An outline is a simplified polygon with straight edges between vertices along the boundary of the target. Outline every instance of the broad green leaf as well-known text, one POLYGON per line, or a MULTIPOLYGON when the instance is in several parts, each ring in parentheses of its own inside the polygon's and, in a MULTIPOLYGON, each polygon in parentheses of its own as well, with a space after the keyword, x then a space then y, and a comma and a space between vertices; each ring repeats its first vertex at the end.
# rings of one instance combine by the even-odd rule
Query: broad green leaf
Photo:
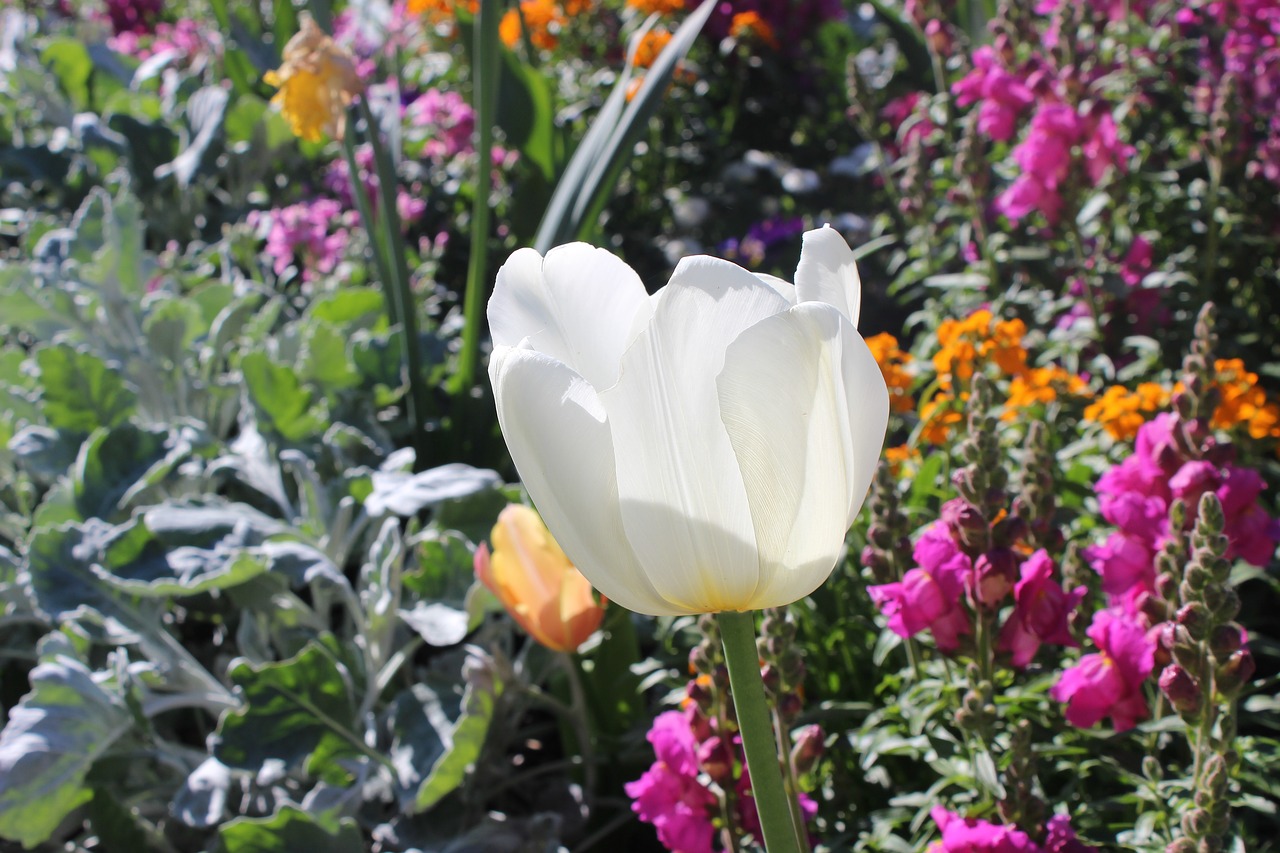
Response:
POLYGON ((10 714, 9 721, 0 736, 0 835, 30 848, 47 840, 64 818, 73 810, 91 799, 92 793, 84 784, 85 775, 96 760, 133 726, 133 718, 121 697, 106 690, 83 664, 64 656, 39 664, 30 674, 32 690, 10 714))
POLYGON ((235 543, 241 533, 237 529, 229 538, 232 542, 220 542, 213 548, 183 546, 169 549, 140 522, 135 522, 122 530, 106 547, 102 562, 93 566, 94 574, 107 585, 129 595, 141 598, 160 598, 189 596, 217 589, 227 589, 244 583, 265 571, 266 563, 235 543))
POLYGON ((362 853, 365 848, 362 836, 353 819, 328 816, 313 816, 292 805, 284 805, 274 816, 262 818, 237 818, 221 827, 218 834, 218 853, 297 853, 302 850, 311 853, 362 853))
POLYGON ((126 385, 120 374, 94 355, 78 351, 69 345, 59 344, 44 347, 37 351, 36 358, 44 391, 42 406, 46 420, 53 428, 88 433, 100 427, 114 427, 128 419, 136 406, 136 395, 126 385))
POLYGON ((305 339, 302 363, 308 373, 308 378, 324 388, 334 392, 352 388, 360 384, 360 376, 354 366, 348 350, 347 336, 328 324, 315 323, 309 326, 305 339))
POLYGON ((351 287, 342 289, 318 299, 311 305, 308 314, 311 318, 324 321, 345 328, 365 319, 370 315, 383 315, 385 307, 385 298, 377 288, 369 287, 351 287))
POLYGON ((449 463, 416 474, 394 471, 379 471, 372 475, 373 492, 365 499, 365 508, 371 516, 378 516, 388 513, 407 517, 441 503, 466 497, 490 490, 501 484, 501 478, 495 471, 475 468, 464 463, 449 463))
POLYGON ((82 445, 73 472, 73 490, 77 508, 83 518, 99 517, 110 520, 126 510, 131 499, 162 480, 191 452, 191 445, 176 434, 162 427, 144 428, 126 423, 111 429, 97 429, 82 445))
POLYGON ((156 177, 161 178, 172 175, 181 189, 190 185, 201 165, 209 148, 221 132, 230 95, 222 86, 215 85, 202 88, 192 94, 186 103, 186 112, 190 135, 189 142, 174 160, 157 168, 156 177))
POLYGON ((41 60, 48 67, 58 81, 62 89, 77 107, 83 109, 88 107, 90 99, 89 81, 93 71, 93 62, 88 47, 78 39, 70 37, 59 37, 50 41, 42 51, 41 60))
POLYGON ((286 440, 298 441, 324 431, 325 417, 312 408, 312 395, 303 385, 292 368, 272 362, 264 352, 251 352, 240 362, 249 394, 263 422, 269 425, 286 440))
POLYGON ((134 623, 130 609, 117 592, 102 582, 90 567, 117 533, 117 529, 97 519, 83 523, 71 523, 37 529, 28 544, 21 577, 38 608, 54 623, 77 618, 87 608, 102 618, 119 621, 122 626, 134 623))
POLYGON ((171 802, 170 812, 186 825, 198 828, 208 828, 221 823, 226 810, 227 797, 232 783, 230 769, 214 758, 208 758, 192 771, 171 802))
POLYGON ((332 650, 313 641, 294 657, 280 662, 255 665, 243 659, 232 662, 227 675, 245 700, 242 709, 225 712, 218 725, 214 757, 230 767, 257 771, 266 760, 277 759, 292 769, 304 766, 314 775, 341 780, 348 775, 337 762, 367 753, 356 716, 356 706, 350 691, 349 675, 341 668, 332 650))

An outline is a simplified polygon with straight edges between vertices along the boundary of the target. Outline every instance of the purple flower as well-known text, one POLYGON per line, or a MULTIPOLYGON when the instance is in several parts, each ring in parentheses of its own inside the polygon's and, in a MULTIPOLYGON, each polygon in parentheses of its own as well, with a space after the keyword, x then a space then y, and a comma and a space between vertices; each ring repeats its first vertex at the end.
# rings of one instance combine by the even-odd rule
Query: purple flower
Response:
POLYGON ((1154 667, 1155 643, 1140 624, 1117 611, 1105 610, 1096 613, 1088 634, 1100 651, 1083 656, 1078 663, 1064 672, 1050 691, 1051 698, 1067 704, 1065 717, 1073 725, 1084 728, 1091 727, 1109 715, 1117 732, 1125 731, 1147 716, 1147 708, 1142 686, 1154 667))
POLYGON ((716 796, 698 782, 698 742, 685 715, 677 711, 669 711, 657 716, 647 736, 654 749, 657 760, 639 779, 624 785, 625 792, 633 799, 632 810, 644 821, 654 825, 660 842, 669 850, 681 853, 713 853, 712 842, 714 830, 710 815, 717 806, 716 796))
POLYGON ((1078 645, 1069 633, 1068 620, 1086 592, 1086 587, 1078 586, 1068 594, 1053 577, 1054 564, 1045 550, 1038 550, 1021 564, 1021 578, 1014 588, 1015 608, 1002 628, 999 640, 999 650, 1012 653, 1012 665, 1019 668, 1028 666, 1043 642, 1073 647, 1078 645))
POLYGON ((1013 827, 998 825, 977 818, 964 818, 938 805, 932 809, 930 814, 941 832, 942 838, 927 849, 926 853, 1041 853, 1040 849, 1026 833, 1013 827))
POLYGON ((1085 844, 1079 841, 1072 827, 1068 816, 1059 814, 1052 817, 1046 822, 1046 836, 1043 846, 1044 853, 1098 853, 1097 848, 1085 844))
POLYGON ((868 593, 887 618, 890 630, 902 637, 910 637, 926 629, 931 630, 940 651, 951 651, 958 647, 958 636, 969 633, 969 618, 961 603, 967 581, 973 569, 971 559, 959 549, 944 524, 938 522, 927 528, 916 543, 913 554, 920 567, 909 570, 899 582, 868 587, 868 593))

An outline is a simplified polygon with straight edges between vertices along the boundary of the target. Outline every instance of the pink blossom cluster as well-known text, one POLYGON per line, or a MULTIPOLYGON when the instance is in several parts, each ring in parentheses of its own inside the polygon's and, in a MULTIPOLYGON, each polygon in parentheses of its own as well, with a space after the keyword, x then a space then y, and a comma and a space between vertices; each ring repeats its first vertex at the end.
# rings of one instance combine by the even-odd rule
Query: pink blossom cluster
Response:
POLYGON ((940 650, 948 653, 959 648, 960 637, 969 633, 975 610, 999 610, 1012 592, 1014 605, 1000 630, 997 649, 1010 654, 1013 667, 1028 667, 1043 643, 1075 647, 1067 623, 1086 592, 1083 586, 1066 592, 1056 578, 1053 560, 1041 549, 1023 559, 1010 547, 994 547, 979 551, 966 544, 975 538, 968 535, 976 524, 985 524, 970 505, 958 497, 944 506, 941 520, 925 528, 912 549, 917 566, 907 571, 901 581, 868 587, 868 592, 886 617, 889 629, 900 636, 908 638, 928 629, 940 650))
MULTIPOLYGON (((355 203, 347 161, 343 157, 333 161, 327 166, 322 179, 324 186, 348 209, 355 209, 355 203)), ((425 213, 427 205, 420 187, 408 188, 398 185, 396 195, 396 208, 403 228, 416 221, 425 213)), ((354 159, 359 171, 359 177, 375 210, 379 194, 379 181, 376 173, 373 147, 366 143, 356 147, 354 159)))
POLYGON ((322 198, 265 212, 255 211, 250 214, 249 225, 265 230, 266 244, 263 252, 271 259, 274 272, 281 276, 293 265, 298 264, 304 281, 312 281, 320 276, 332 273, 343 258, 350 236, 349 229, 355 225, 353 214, 336 200, 322 198))
POLYGON ((1102 516, 1117 528, 1103 543, 1085 549, 1085 557, 1102 578, 1102 587, 1112 604, 1133 618, 1138 618, 1144 597, 1155 591, 1157 553, 1167 537, 1169 509, 1175 498, 1187 505, 1190 524, 1202 495, 1212 491, 1222 503, 1225 516, 1229 559, 1242 559, 1259 567, 1268 563, 1280 539, 1280 526, 1258 502, 1265 483, 1257 471, 1232 463, 1228 445, 1217 445, 1198 423, 1185 421, 1173 413, 1162 413, 1139 429, 1134 454, 1103 474, 1096 486, 1102 516), (1198 446, 1208 449, 1202 458, 1193 458, 1188 448, 1198 446))
POLYGON ((419 154, 423 158, 439 164, 458 156, 473 153, 474 111, 462 96, 456 92, 429 89, 404 106, 404 116, 407 121, 413 136, 424 136, 419 154))
POLYGON ((881 110, 881 116, 894 130, 895 136, 893 140, 886 143, 885 147, 891 157, 896 158, 914 144, 925 142, 938 128, 929 117, 924 93, 917 91, 892 99, 881 110))
POLYGON ((1026 833, 1014 827, 994 824, 982 819, 962 817, 939 806, 932 808, 930 815, 941 832, 942 838, 928 847, 925 853, 1096 853, 1096 849, 1079 841, 1066 815, 1056 815, 1048 820, 1045 826, 1045 838, 1043 844, 1038 844, 1026 833))
MULTIPOLYGON (((736 819, 739 826, 759 839, 761 828, 739 735, 727 739, 717 732, 714 722, 701 713, 696 703, 690 701, 684 710, 665 712, 657 716, 647 736, 654 749, 656 760, 640 778, 623 786, 632 801, 632 809, 642 820, 654 826, 659 840, 667 849, 679 853, 714 853, 718 850, 714 819, 720 812, 720 799, 712 786, 731 787, 736 795, 736 819)), ((817 803, 802 792, 798 798, 806 819, 811 819, 817 814, 817 803)))
POLYGON ((1120 141, 1118 128, 1105 102, 1097 97, 1080 99, 1067 93, 1088 89, 1089 81, 1077 78, 1075 69, 1057 70, 1047 58, 1036 55, 1018 68, 1010 68, 1007 58, 1012 53, 1005 37, 995 44, 979 47, 972 55, 973 69, 951 87, 958 107, 977 105, 977 130, 995 143, 1013 141, 1025 113, 1032 115, 1024 133, 1010 154, 1021 171, 1012 183, 995 199, 995 211, 1016 222, 1039 210, 1052 226, 1061 215, 1063 187, 1079 170, 1093 187, 1099 185, 1112 170, 1123 172, 1135 149, 1120 141))
POLYGON ((1239 139, 1246 148, 1252 147, 1248 168, 1250 176, 1260 174, 1274 184, 1280 185, 1280 48, 1280 3, 1275 0, 1214 0, 1207 3, 1176 7, 1175 20, 1186 33, 1199 34, 1199 66, 1203 74, 1196 87, 1196 108, 1207 115, 1221 108, 1234 126, 1227 129, 1227 139, 1239 139), (1229 82, 1232 103, 1221 103, 1227 91, 1229 82), (1265 128, 1257 129, 1253 123, 1265 119, 1265 128))
MULTIPOLYGON (((1162 291, 1158 288, 1144 286, 1144 280, 1154 267, 1154 247, 1150 240, 1139 234, 1133 240, 1123 256, 1115 264, 1121 282, 1125 287, 1120 294, 1098 307, 1107 314, 1129 318, 1132 324, 1129 328, 1140 333, 1149 333, 1169 322, 1169 311, 1162 303, 1162 291)), ((1086 284, 1082 277, 1072 277, 1068 282, 1068 293, 1078 299, 1055 320, 1055 327, 1067 330, 1083 320, 1091 317, 1092 312, 1086 300, 1086 284)), ((1084 261, 1084 273, 1088 274, 1097 268, 1092 257, 1084 261)))
POLYGON ((172 51, 180 62, 189 62, 201 56, 217 52, 221 46, 221 38, 218 33, 189 18, 182 18, 173 23, 163 22, 157 23, 152 33, 136 30, 124 30, 107 39, 107 44, 113 51, 142 60, 167 52, 172 51))

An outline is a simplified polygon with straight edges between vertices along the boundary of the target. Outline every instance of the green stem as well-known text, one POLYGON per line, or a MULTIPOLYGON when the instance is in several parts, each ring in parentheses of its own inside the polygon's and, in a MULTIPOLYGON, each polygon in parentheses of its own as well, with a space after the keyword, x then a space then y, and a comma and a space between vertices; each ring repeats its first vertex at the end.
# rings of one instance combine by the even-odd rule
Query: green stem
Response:
POLYGON ((801 848, 798 844, 777 755, 772 725, 759 668, 753 612, 725 612, 716 614, 724 650, 744 750, 751 779, 752 793, 758 809, 766 853, 800 853, 801 848))
POLYGON ((452 389, 459 395, 468 395, 473 384, 479 355, 480 331, 487 287, 486 277, 487 253, 490 225, 491 155, 498 88, 500 50, 498 36, 500 5, 496 0, 481 0, 473 32, 473 75, 475 122, 475 146, 477 162, 471 225, 471 242, 464 305, 464 323, 458 368, 452 389))
POLYGON ((556 654, 556 658, 567 678, 571 698, 570 715, 570 724, 574 730, 584 767, 584 800, 590 807, 596 788, 597 780, 596 763, 591 735, 592 730, 584 691, 577 663, 570 653, 561 652, 556 654))

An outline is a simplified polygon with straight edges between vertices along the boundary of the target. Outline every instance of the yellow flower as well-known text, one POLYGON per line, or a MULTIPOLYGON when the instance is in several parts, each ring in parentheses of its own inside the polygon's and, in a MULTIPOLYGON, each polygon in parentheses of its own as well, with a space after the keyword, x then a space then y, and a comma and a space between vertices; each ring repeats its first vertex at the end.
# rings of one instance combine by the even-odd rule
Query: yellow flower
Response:
POLYGON ((482 543, 475 554, 475 569, 478 579, 493 592, 516 621, 538 642, 554 651, 573 652, 598 628, 603 618, 603 604, 595 601, 591 585, 568 559, 536 513, 528 507, 512 503, 501 512, 491 534, 493 553, 482 543))
POLYGON ((280 68, 265 74, 265 83, 280 89, 271 102, 278 107, 296 135, 308 141, 320 141, 325 134, 336 139, 344 137, 346 109, 363 88, 352 56, 323 32, 308 14, 301 17, 301 30, 288 41, 283 52, 283 62, 280 68))

